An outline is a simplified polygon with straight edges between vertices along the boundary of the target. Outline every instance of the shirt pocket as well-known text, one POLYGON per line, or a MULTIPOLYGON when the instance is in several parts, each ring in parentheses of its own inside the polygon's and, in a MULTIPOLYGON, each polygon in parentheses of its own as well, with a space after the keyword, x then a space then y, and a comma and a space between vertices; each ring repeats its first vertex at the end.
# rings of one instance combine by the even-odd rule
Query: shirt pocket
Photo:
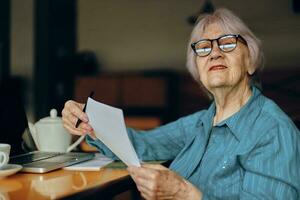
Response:
POLYGON ((233 193, 238 193, 243 179, 243 174, 244 174, 243 170, 240 165, 237 156, 233 156, 227 157, 225 156, 224 158, 220 160, 217 165, 211 176, 210 180, 211 180, 210 184, 214 185, 215 188, 224 192, 224 194, 233 193))

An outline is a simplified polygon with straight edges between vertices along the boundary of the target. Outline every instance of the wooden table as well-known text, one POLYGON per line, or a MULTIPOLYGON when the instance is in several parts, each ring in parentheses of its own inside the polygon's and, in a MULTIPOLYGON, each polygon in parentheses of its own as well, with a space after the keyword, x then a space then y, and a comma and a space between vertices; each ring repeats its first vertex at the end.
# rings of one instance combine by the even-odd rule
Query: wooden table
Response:
POLYGON ((0 180, 0 200, 2 194, 5 200, 29 200, 34 199, 38 200, 51 199, 86 199, 90 200, 95 199, 108 199, 117 194, 130 190, 136 192, 136 188, 134 183, 125 169, 113 169, 105 168, 98 171, 89 172, 77 171, 59 170, 43 174, 18 173, 0 180))

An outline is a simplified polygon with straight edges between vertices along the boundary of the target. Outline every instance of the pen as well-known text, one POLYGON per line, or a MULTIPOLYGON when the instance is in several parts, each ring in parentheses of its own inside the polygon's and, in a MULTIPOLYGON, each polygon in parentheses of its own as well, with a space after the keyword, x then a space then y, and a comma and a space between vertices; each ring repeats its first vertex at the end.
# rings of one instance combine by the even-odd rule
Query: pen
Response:
MULTIPOLYGON (((78 119, 78 120, 75 127, 78 128, 79 124, 83 121, 80 119, 78 119)), ((83 112, 85 112, 86 111, 87 101, 85 105, 84 104, 83 112)), ((94 93, 94 91, 92 91, 89 96, 91 99, 94 93)))

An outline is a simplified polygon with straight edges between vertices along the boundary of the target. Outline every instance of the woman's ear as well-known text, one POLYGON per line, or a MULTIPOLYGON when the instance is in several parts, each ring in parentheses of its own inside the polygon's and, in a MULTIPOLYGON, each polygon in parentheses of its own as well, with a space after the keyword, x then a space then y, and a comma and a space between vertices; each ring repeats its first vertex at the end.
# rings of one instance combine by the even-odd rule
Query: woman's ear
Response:
POLYGON ((253 75, 256 70, 256 69, 250 59, 250 57, 247 57, 246 64, 247 62, 247 72, 249 75, 253 75))
POLYGON ((245 59, 245 64, 247 72, 250 76, 253 75, 256 69, 255 68, 253 65, 253 63, 251 61, 249 54, 249 49, 247 53, 247 54, 244 59, 245 59))
POLYGON ((251 66, 247 67, 247 72, 249 75, 253 75, 255 71, 255 67, 251 66))

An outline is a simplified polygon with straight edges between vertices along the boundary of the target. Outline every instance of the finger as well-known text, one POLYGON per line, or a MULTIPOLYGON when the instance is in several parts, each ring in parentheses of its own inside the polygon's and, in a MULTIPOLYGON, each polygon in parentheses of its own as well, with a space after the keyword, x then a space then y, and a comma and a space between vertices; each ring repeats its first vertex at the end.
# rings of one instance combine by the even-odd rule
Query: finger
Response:
POLYGON ((156 193, 158 190, 158 181, 157 179, 145 178, 138 176, 133 175, 133 178, 136 183, 139 187, 141 191, 148 194, 148 195, 152 194, 156 194, 156 193))
POLYGON ((159 196, 157 193, 156 198, 158 200, 173 200, 174 198, 175 197, 171 195, 163 196, 159 196))
POLYGON ((130 166, 128 166, 127 169, 129 173, 132 177, 138 177, 138 176, 141 172, 138 170, 142 167, 130 166))
POLYGON ((139 178, 131 173, 130 174, 131 178, 133 179, 136 184, 138 191, 142 194, 140 195, 146 199, 149 199, 150 193, 150 192, 147 188, 140 184, 138 180, 137 179, 139 178))
POLYGON ((172 191, 164 190, 164 187, 160 186, 159 183, 152 184, 154 183, 149 183, 149 180, 141 179, 137 178, 137 186, 139 189, 139 191, 147 195, 147 196, 151 196, 151 197, 155 196, 157 200, 158 199, 174 199, 174 193, 170 192, 172 191))
POLYGON ((141 167, 132 166, 128 166, 127 169, 130 173, 132 172, 133 173, 141 167))
POLYGON ((66 102, 65 106, 69 113, 71 113, 82 121, 84 122, 88 122, 88 116, 82 111, 84 106, 84 104, 81 104, 71 100, 70 100, 66 102))
POLYGON ((137 187, 138 189, 141 193, 142 194, 149 199, 154 198, 152 199, 156 199, 165 200, 174 199, 174 195, 170 194, 169 194, 165 191, 160 191, 159 188, 155 189, 156 190, 150 189, 148 189, 150 188, 146 186, 139 182, 139 184, 137 184, 137 187))
POLYGON ((77 127, 83 129, 90 133, 94 132, 93 131, 93 129, 88 123, 82 122, 83 123, 79 123, 81 124, 77 127))
POLYGON ((69 111, 65 111, 63 112, 62 113, 62 119, 63 123, 67 123, 66 122, 73 124, 74 127, 77 121, 79 119, 71 113, 67 112, 69 111))
POLYGON ((175 194, 178 190, 179 187, 181 187, 180 183, 181 179, 179 179, 178 175, 167 168, 164 167, 160 165, 148 165, 150 164, 139 167, 128 167, 129 171, 132 173, 135 178, 135 181, 139 187, 141 191, 149 196, 150 194, 150 196, 154 194, 159 199, 172 199, 175 194), (152 169, 154 168, 159 168, 157 169, 152 169))
POLYGON ((148 200, 154 200, 154 198, 150 198, 150 196, 148 194, 141 192, 141 197, 142 195, 143 199, 148 200))
POLYGON ((143 167, 152 169, 161 170, 169 170, 169 169, 159 164, 143 164, 143 167))
MULTIPOLYGON (((141 195, 146 199, 156 199, 156 195, 157 191, 156 182, 155 180, 145 179, 140 177, 136 174, 133 174, 131 170, 131 176, 135 182, 139 191, 140 191, 141 195)), ((139 168, 137 167, 130 167, 131 169, 134 168, 139 168)))
POLYGON ((127 166, 127 169, 129 173, 129 174, 132 178, 134 181, 135 182, 137 183, 136 178, 138 177, 136 173, 135 172, 135 168, 137 168, 133 166, 129 166, 128 168, 127 166))
POLYGON ((160 170, 153 169, 149 168, 142 167, 137 170, 135 170, 135 174, 139 177, 147 180, 149 179, 154 180, 158 180, 160 175, 160 170))
MULTIPOLYGON (((74 124, 69 120, 67 119, 69 118, 64 118, 63 120, 63 124, 65 128, 66 126, 66 125, 73 128, 76 128, 74 124)), ((79 127, 78 127, 80 129, 84 129, 79 127)))
POLYGON ((87 134, 94 140, 98 139, 97 138, 95 134, 95 132, 91 131, 93 132, 87 133, 87 134))
MULTIPOLYGON (((72 126, 75 126, 77 123, 79 119, 78 120, 78 116, 77 116, 70 111, 75 107, 76 107, 76 106, 76 102, 72 101, 68 101, 65 105, 65 106, 62 112, 62 117, 63 123, 66 123, 67 120, 68 122, 72 123, 72 126)), ((88 124, 86 130, 88 131, 92 131, 91 128, 91 126, 90 128, 88 124)), ((78 105, 77 107, 81 107, 81 105, 78 105)))
MULTIPOLYGON (((66 123, 67 124, 71 127, 75 127, 76 129, 75 125, 77 122, 78 118, 74 116, 74 115, 70 113, 68 115, 68 111, 65 111, 64 113, 64 117, 62 119, 64 127, 66 123)), ((93 131, 92 127, 88 124, 84 122, 80 123, 80 124, 78 128, 85 130, 85 132, 91 132, 93 131)))
POLYGON ((147 186, 148 187, 144 186, 149 184, 151 180, 148 179, 148 182, 147 179, 145 179, 139 176, 138 173, 134 173, 133 171, 129 171, 129 173, 132 178, 139 188, 143 188, 147 189, 145 188, 149 188, 151 187, 147 186))
POLYGON ((64 106, 64 108, 68 109, 73 106, 75 106, 79 108, 81 110, 83 110, 84 106, 84 104, 83 103, 79 103, 73 100, 70 100, 66 101, 66 102, 64 106))
POLYGON ((71 113, 65 118, 75 126, 76 122, 77 124, 78 118, 71 113))
POLYGON ((155 193, 151 191, 147 188, 141 185, 138 185, 137 183, 137 187, 141 194, 141 196, 148 200, 149 199, 157 199, 155 198, 156 194, 155 193))
POLYGON ((164 200, 174 199, 174 195, 170 194, 169 194, 165 192, 158 191, 156 194, 157 199, 164 200))
MULTIPOLYGON (((89 131, 90 130, 84 129, 80 127, 77 128, 73 126, 73 124, 68 123, 70 122, 66 122, 64 123, 63 124, 64 128, 70 133, 74 135, 81 135, 79 136, 83 135, 90 134, 92 133, 89 131)), ((93 139, 95 139, 94 137, 93 139)))
POLYGON ((77 135, 86 135, 87 131, 86 133, 86 130, 78 128, 76 128, 71 125, 66 123, 65 125, 64 123, 64 126, 67 130, 69 132, 72 134, 77 135))
POLYGON ((131 166, 127 168, 130 174, 133 178, 136 183, 136 184, 140 186, 140 188, 143 188, 143 191, 148 191, 148 193, 155 192, 157 191, 157 188, 159 180, 159 171, 147 168, 131 166))
POLYGON ((142 166, 143 167, 130 166, 127 168, 129 172, 137 176, 139 176, 145 178, 151 178, 148 176, 155 174, 153 173, 157 173, 158 170, 153 169, 149 168, 146 168, 142 166))

